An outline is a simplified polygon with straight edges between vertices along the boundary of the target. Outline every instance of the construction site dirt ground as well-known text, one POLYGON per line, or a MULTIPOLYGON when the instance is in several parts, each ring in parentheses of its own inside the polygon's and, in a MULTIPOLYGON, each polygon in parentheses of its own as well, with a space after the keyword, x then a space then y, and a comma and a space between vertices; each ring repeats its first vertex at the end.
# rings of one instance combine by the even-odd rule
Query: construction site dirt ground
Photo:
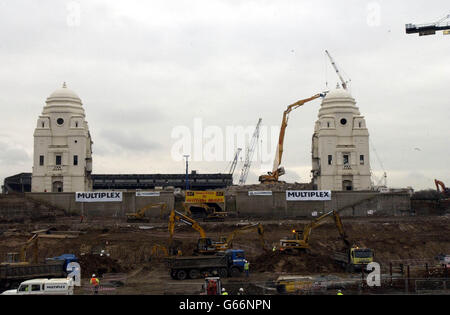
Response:
MULTIPOLYGON (((52 228, 58 231, 82 231, 77 238, 67 239, 39 239, 39 261, 67 253, 72 253, 79 257, 82 275, 82 286, 76 288, 75 294, 93 294, 89 285, 89 279, 93 272, 98 275, 102 286, 99 294, 150 294, 154 295, 171 294, 200 294, 203 281, 198 279, 180 281, 171 279, 163 257, 152 256, 153 245, 167 246, 168 238, 167 221, 163 220, 147 223, 131 223, 110 219, 88 219, 81 223, 79 217, 60 217, 56 221, 48 223, 44 222, 21 224, 0 224, 0 255, 4 261, 7 252, 18 252, 23 244, 31 235, 31 231, 47 228, 52 228), (97 253, 104 249, 110 256, 100 257, 97 253)), ((373 248, 375 255, 374 261, 380 263, 383 273, 388 272, 390 262, 398 260, 419 259, 432 259, 440 253, 450 254, 450 216, 425 217, 387 217, 343 218, 344 227, 349 239, 359 246, 373 248)), ((312 231, 310 238, 311 252, 298 255, 284 255, 263 250, 256 232, 246 232, 238 235, 233 242, 233 248, 244 249, 250 264, 250 277, 225 278, 222 283, 232 295, 241 287, 254 294, 271 294, 276 292, 265 284, 276 279, 281 275, 335 275, 339 277, 352 277, 330 259, 330 255, 335 250, 341 249, 343 245, 333 221, 331 219, 312 231)), ((232 219, 224 222, 201 222, 209 238, 216 239, 227 235, 241 225, 247 223, 262 223, 264 227, 266 247, 270 249, 279 243, 280 238, 287 237, 293 228, 300 228, 310 220, 285 220, 281 221, 232 219)), ((181 247, 184 256, 191 254, 199 236, 197 232, 185 225, 177 225, 174 238, 181 247)))

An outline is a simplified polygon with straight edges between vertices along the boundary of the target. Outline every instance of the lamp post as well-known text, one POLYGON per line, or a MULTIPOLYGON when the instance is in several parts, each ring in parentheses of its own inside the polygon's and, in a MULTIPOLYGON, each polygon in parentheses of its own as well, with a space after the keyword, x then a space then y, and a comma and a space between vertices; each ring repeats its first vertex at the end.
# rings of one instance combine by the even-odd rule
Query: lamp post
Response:
POLYGON ((189 190, 189 186, 188 173, 188 161, 189 155, 184 155, 184 156, 186 159, 186 174, 185 185, 185 189, 186 191, 189 190))

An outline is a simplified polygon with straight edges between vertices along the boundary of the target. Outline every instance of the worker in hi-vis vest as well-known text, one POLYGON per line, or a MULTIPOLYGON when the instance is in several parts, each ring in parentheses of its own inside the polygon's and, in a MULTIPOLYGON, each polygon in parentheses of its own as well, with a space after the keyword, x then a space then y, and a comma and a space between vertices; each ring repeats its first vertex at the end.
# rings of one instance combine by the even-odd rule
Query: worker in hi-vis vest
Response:
POLYGON ((100 283, 98 278, 97 278, 95 274, 93 274, 90 280, 90 284, 93 286, 94 290, 94 294, 98 294, 99 284, 100 283))
POLYGON ((249 275, 249 263, 246 259, 244 262, 244 270, 246 274, 247 278, 249 275))

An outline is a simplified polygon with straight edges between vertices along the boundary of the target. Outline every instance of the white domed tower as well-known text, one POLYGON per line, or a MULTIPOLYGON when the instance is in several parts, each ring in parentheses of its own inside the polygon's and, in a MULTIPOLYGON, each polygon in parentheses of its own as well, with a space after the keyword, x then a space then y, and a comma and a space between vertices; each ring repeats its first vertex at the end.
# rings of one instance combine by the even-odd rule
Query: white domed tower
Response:
POLYGON ((332 190, 336 191, 347 190, 371 190, 371 185, 369 155, 369 135, 364 117, 360 113, 355 100, 347 90, 341 89, 337 89, 329 92, 322 102, 316 123, 312 141, 312 170, 313 182, 319 190, 332 190))
POLYGON ((92 190, 91 174, 92 170, 92 142, 81 99, 71 90, 64 83, 62 88, 58 89, 48 97, 42 113, 39 117, 34 134, 34 155, 32 177, 32 192, 71 192, 92 190))

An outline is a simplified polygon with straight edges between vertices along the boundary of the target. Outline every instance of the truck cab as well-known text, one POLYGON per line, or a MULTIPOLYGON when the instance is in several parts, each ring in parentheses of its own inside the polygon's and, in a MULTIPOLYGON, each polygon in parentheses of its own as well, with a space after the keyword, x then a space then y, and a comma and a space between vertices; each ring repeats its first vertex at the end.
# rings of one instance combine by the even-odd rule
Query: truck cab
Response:
POLYGON ((230 250, 225 251, 225 254, 228 256, 229 264, 230 267, 238 267, 242 270, 243 270, 245 262, 245 255, 244 250, 237 249, 235 250, 232 249, 230 250))
POLYGON ((48 279, 34 279, 25 281, 21 283, 17 289, 12 290, 8 290, 2 293, 2 295, 73 295, 74 291, 74 284, 73 279, 62 278, 48 279))
POLYGON ((373 262, 373 250, 368 248, 363 248, 355 247, 350 249, 350 263, 353 265, 357 266, 361 266, 366 265, 372 262, 373 262))

